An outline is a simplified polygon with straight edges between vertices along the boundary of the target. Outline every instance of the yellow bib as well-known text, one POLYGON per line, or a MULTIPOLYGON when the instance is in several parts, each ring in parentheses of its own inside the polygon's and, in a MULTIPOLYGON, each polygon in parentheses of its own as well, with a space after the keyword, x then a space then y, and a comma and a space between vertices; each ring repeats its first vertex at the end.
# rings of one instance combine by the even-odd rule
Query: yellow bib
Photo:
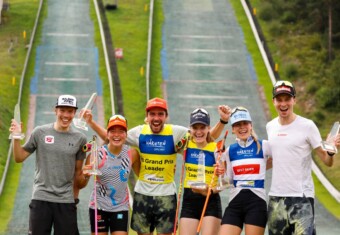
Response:
POLYGON ((141 132, 139 139, 139 145, 141 165, 139 179, 146 182, 158 184, 165 184, 170 183, 174 181, 174 176, 176 160, 176 155, 175 146, 174 142, 173 137, 172 125, 165 124, 163 129, 159 134, 154 134, 148 125, 144 125, 141 132))
MULTIPOLYGON (((188 148, 187 148, 185 165, 186 171, 184 186, 186 188, 190 188, 187 181, 198 181, 202 180, 198 178, 199 174, 199 168, 204 168, 204 180, 206 184, 210 185, 211 181, 214 171, 214 164, 216 163, 215 158, 214 152, 216 148, 216 143, 212 142, 207 144, 203 149, 199 149, 194 142, 190 140, 188 144, 188 148), (199 166, 199 159, 202 154, 204 155, 204 166, 199 166)), ((218 177, 215 177, 213 187, 217 185, 218 177)))

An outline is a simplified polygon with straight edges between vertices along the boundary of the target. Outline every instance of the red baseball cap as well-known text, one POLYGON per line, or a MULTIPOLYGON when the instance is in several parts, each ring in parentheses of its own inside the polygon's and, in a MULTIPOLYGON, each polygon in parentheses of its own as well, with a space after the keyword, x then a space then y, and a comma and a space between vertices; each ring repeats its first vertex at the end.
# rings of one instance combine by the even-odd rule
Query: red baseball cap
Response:
POLYGON ((107 126, 107 130, 108 130, 113 127, 116 126, 121 126, 127 130, 127 122, 126 118, 121 115, 113 115, 109 120, 107 126))
POLYGON ((166 100, 165 100, 161 98, 155 97, 157 98, 154 98, 148 101, 146 107, 146 111, 148 111, 153 108, 161 108, 165 110, 167 112, 168 109, 166 100))

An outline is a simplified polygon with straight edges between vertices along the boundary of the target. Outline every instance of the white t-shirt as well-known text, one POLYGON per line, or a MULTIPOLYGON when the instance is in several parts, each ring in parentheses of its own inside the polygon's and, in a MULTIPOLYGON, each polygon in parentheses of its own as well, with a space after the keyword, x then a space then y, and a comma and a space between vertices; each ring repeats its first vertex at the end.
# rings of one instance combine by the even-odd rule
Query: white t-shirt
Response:
POLYGON ((311 151, 321 145, 321 136, 319 131, 313 121, 299 116, 297 116, 295 120, 288 125, 283 125, 279 124, 278 117, 269 122, 266 127, 273 160, 272 181, 269 196, 290 197, 301 197, 305 196, 314 198, 314 186, 311 173, 312 154, 311 151))

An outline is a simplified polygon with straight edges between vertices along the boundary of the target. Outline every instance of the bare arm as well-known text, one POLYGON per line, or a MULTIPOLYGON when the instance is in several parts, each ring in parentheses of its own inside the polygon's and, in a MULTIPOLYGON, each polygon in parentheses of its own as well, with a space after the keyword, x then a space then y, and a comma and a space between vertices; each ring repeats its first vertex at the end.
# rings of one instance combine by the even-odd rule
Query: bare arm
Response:
POLYGON ((218 110, 220 117, 220 119, 211 130, 210 132, 211 136, 215 139, 218 139, 224 128, 226 124, 222 123, 223 122, 227 123, 231 114, 231 110, 229 106, 225 105, 220 105, 219 107, 218 105, 218 110))
POLYGON ((325 165, 330 167, 331 166, 333 165, 333 157, 329 156, 327 152, 325 151, 320 147, 319 147, 315 149, 316 153, 320 158, 325 165))
POLYGON ((90 110, 83 110, 80 112, 80 116, 84 111, 84 115, 83 116, 88 125, 90 126, 92 130, 93 130, 98 134, 101 139, 105 141, 107 137, 107 131, 96 122, 93 120, 92 111, 90 110))
MULTIPOLYGON (((24 161, 31 153, 30 153, 23 149, 22 145, 21 147, 20 139, 13 139, 13 155, 15 162, 20 163, 24 161)), ((17 123, 14 119, 12 119, 10 128, 9 129, 10 133, 21 133, 21 124, 17 123)))
MULTIPOLYGON (((335 154, 331 153, 329 153, 326 151, 321 148, 323 147, 319 147, 315 149, 316 153, 320 158, 325 165, 330 167, 331 166, 333 165, 333 159, 335 154)), ((334 139, 331 141, 334 141, 334 144, 337 149, 339 149, 340 145, 340 133, 338 133, 334 139)), ((330 141, 328 136, 327 140, 330 141)), ((338 154, 335 155, 339 155, 339 151, 338 150, 338 154)))
POLYGON ((134 172, 137 175, 135 176, 139 176, 141 162, 140 164, 140 157, 139 153, 136 149, 132 148, 131 147, 130 151, 132 159, 132 168, 134 172))
POLYGON ((83 188, 87 185, 89 177, 88 176, 83 174, 83 160, 77 160, 76 163, 75 173, 74 180, 74 192, 76 197, 76 193, 80 194, 79 193, 79 190, 83 188))
POLYGON ((266 170, 268 170, 272 168, 273 166, 273 161, 272 157, 268 157, 270 158, 267 158, 266 166, 266 170))

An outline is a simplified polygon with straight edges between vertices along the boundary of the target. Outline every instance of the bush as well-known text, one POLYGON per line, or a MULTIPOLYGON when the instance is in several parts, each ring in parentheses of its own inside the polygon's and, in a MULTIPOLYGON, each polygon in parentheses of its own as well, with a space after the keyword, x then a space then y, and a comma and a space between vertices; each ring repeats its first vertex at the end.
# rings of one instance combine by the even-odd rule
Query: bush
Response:
POLYGON ((284 69, 285 78, 286 76, 287 78, 287 79, 291 80, 298 76, 298 74, 299 74, 297 65, 291 63, 287 65, 284 69))
POLYGON ((287 11, 283 13, 280 19, 281 22, 284 23, 294 23, 298 20, 297 19, 296 13, 295 13, 291 11, 287 11))
POLYGON ((275 11, 273 10, 272 5, 268 3, 264 3, 262 6, 262 7, 259 11, 259 18, 264 21, 270 21, 276 17, 275 15, 275 11))

